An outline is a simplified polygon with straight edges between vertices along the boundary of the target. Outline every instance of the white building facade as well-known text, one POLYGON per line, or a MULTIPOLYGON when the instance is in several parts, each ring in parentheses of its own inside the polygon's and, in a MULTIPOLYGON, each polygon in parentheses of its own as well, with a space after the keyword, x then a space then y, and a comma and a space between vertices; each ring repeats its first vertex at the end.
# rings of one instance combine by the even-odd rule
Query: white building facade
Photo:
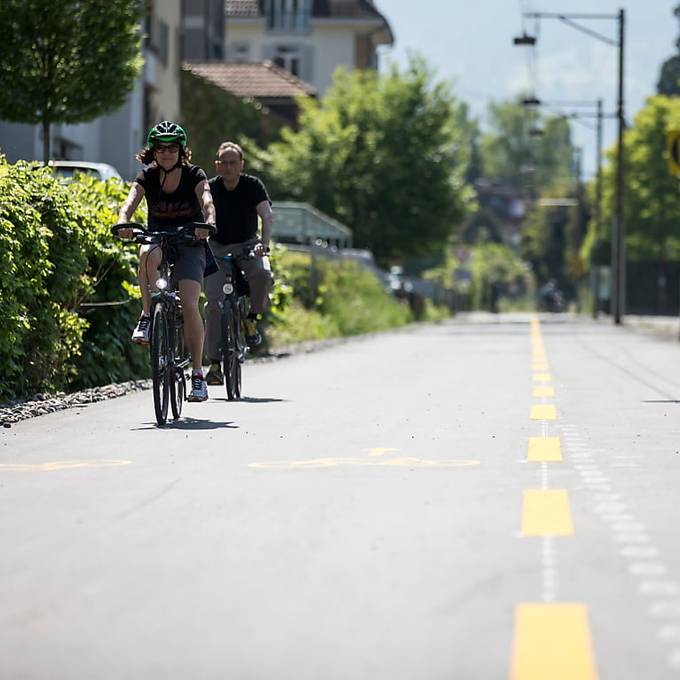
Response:
POLYGON ((253 62, 272 61, 313 86, 321 96, 331 84, 334 71, 341 65, 348 69, 376 69, 378 64, 378 46, 393 44, 393 34, 387 21, 370 0, 226 0, 226 59, 230 62, 253 62))
MULTIPOLYGON (((224 0, 153 0, 141 29, 145 35, 143 50, 144 66, 123 106, 115 112, 90 122, 73 125, 53 124, 50 129, 52 158, 62 160, 80 160, 107 163, 115 167, 124 178, 132 179, 141 167, 135 159, 136 154, 144 144, 148 127, 164 119, 181 120, 180 84, 179 77, 184 52, 189 51, 192 58, 223 58, 223 28, 224 0), (214 37, 213 17, 218 18, 219 40, 214 37)), ((43 148, 41 126, 0 121, 0 151, 12 162, 19 160, 42 160, 43 148)))

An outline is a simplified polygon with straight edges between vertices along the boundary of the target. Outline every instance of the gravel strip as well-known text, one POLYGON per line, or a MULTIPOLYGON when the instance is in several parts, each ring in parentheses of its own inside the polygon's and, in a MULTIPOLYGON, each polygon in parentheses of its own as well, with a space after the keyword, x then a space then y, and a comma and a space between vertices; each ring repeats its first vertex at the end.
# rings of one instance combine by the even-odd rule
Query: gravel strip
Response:
POLYGON ((10 402, 0 406, 0 424, 7 429, 14 423, 30 418, 78 406, 101 401, 125 395, 129 393, 149 389, 151 385, 151 380, 137 380, 96 387, 73 393, 39 394, 28 400, 10 402))

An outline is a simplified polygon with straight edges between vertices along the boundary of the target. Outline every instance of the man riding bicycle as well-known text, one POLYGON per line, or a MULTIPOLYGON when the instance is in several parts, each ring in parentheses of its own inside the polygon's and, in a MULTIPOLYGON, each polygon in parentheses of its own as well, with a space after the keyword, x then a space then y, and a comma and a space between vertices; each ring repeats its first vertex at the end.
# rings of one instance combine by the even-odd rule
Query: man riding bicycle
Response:
MULTIPOLYGON (((193 222, 215 223, 215 211, 206 174, 200 167, 190 164, 191 153, 187 146, 188 138, 186 131, 176 123, 164 121, 149 130, 146 147, 136 157, 145 167, 135 178, 127 198, 120 210, 118 217, 119 223, 128 223, 143 197, 147 200, 149 229, 161 231, 176 231, 179 226, 193 222)), ((182 303, 185 342, 193 360, 192 387, 188 401, 205 401, 208 397, 207 386, 202 369, 202 356, 204 336, 203 324, 198 305, 208 252, 206 242, 208 230, 197 228, 194 233, 198 242, 178 245, 174 266, 173 283, 177 283, 182 303)), ((151 294, 149 284, 154 285, 162 251, 158 245, 145 245, 140 248, 138 277, 142 298, 142 313, 132 335, 132 341, 141 344, 149 344, 151 294)), ((132 229, 120 229, 120 238, 132 238, 132 229)))
MULTIPOLYGON (((217 233, 210 238, 210 247, 217 259, 233 252, 241 252, 251 246, 256 257, 239 259, 238 265, 244 273, 250 290, 251 310, 246 321, 246 343, 252 348, 260 344, 261 340, 256 324, 258 315, 266 312, 270 304, 269 295, 273 286, 273 278, 267 254, 270 245, 273 216, 270 199, 263 184, 258 178, 244 173, 244 160, 242 148, 233 142, 225 142, 218 147, 215 165, 217 176, 208 181, 217 215, 217 233), (262 222, 262 239, 258 239, 258 214, 262 222)), ((224 274, 221 270, 205 279, 204 284, 206 299, 206 333, 205 352, 211 367, 206 377, 208 385, 221 385, 224 379, 220 366, 221 338, 220 302, 223 296, 224 274)))

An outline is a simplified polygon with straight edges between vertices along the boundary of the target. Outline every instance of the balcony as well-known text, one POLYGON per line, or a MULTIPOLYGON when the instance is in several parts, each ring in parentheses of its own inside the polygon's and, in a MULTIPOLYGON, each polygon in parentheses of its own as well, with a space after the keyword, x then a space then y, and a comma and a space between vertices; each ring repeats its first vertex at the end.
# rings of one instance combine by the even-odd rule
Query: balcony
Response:
POLYGON ((267 27, 268 31, 276 33, 308 33, 310 26, 309 15, 309 11, 302 10, 296 11, 279 11, 277 8, 267 13, 267 27))

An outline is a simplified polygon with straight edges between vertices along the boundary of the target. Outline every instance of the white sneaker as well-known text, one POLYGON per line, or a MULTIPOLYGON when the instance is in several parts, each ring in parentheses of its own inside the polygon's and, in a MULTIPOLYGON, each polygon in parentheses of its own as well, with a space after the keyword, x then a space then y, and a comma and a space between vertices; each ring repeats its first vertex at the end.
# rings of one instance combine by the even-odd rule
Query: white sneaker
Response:
POLYGON ((192 388, 190 393, 187 398, 189 402, 199 402, 206 401, 208 397, 207 383, 202 373, 193 373, 191 380, 192 388))
POLYGON ((149 344, 150 330, 151 319, 149 315, 141 315, 131 337, 132 342, 138 344, 149 344))

